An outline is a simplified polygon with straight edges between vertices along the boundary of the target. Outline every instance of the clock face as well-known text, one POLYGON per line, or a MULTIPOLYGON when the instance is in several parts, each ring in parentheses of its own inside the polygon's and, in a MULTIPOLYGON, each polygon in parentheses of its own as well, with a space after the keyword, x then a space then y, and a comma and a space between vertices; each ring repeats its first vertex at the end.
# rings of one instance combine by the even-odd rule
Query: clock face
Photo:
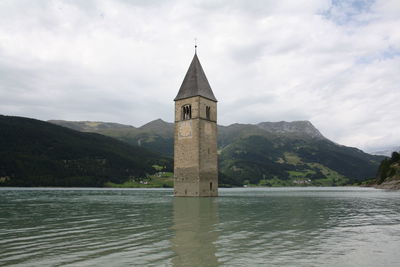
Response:
POLYGON ((188 138, 192 136, 192 125, 191 121, 182 121, 184 122, 180 122, 178 128, 179 126, 178 133, 179 138, 188 138))

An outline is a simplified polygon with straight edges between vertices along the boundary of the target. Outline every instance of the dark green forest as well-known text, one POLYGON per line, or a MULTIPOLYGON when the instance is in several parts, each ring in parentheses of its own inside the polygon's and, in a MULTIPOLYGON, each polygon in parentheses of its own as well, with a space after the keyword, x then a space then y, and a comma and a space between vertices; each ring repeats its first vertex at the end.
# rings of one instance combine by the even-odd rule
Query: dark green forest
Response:
POLYGON ((385 182, 396 180, 400 180, 400 153, 398 152, 393 152, 390 158, 387 158, 382 161, 379 167, 376 182, 377 184, 381 184, 385 182))
POLYGON ((102 187, 106 182, 118 183, 155 173, 154 165, 165 166, 165 171, 172 171, 172 159, 160 156, 158 154, 137 146, 133 146, 115 139, 95 133, 84 133, 49 123, 33 119, 0 115, 0 185, 5 186, 86 186, 102 187))

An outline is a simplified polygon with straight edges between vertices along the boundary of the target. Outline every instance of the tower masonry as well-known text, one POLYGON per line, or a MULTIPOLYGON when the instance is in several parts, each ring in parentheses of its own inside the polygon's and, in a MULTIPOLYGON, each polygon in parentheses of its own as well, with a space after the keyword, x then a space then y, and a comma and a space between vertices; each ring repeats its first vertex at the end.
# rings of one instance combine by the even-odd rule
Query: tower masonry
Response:
POLYGON ((192 196, 196 197, 203 196, 218 196, 217 136, 217 101, 213 93, 196 53, 195 54, 175 99, 175 122, 174 145, 174 196, 192 196))

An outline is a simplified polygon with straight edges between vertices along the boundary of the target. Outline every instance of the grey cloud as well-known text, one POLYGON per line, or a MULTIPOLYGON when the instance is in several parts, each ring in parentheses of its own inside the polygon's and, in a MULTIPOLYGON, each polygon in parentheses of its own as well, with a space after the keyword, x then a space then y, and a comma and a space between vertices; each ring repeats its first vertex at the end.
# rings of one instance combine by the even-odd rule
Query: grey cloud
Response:
POLYGON ((193 55, 193 40, 196 36, 200 42, 198 54, 219 103, 219 122, 225 125, 236 122, 247 123, 270 121, 311 120, 324 135, 339 143, 363 148, 368 146, 400 143, 399 117, 396 112, 400 95, 398 88, 400 63, 398 51, 400 19, 396 15, 396 6, 381 0, 356 9, 346 4, 332 5, 331 1, 310 0, 286 1, 114 1, 4 1, 0 3, 0 113, 48 119, 112 121, 138 126, 156 118, 173 121, 173 100, 193 55), (347 11, 352 21, 368 20, 367 24, 359 24, 337 17, 341 9, 347 11), (329 19, 323 12, 330 9, 332 15, 329 19))
POLYGON ((263 49, 266 45, 262 42, 260 43, 256 43, 245 45, 237 45, 236 47, 232 48, 231 49, 232 53, 232 57, 237 60, 239 64, 249 64, 253 62, 255 62, 259 60, 263 53, 263 49))

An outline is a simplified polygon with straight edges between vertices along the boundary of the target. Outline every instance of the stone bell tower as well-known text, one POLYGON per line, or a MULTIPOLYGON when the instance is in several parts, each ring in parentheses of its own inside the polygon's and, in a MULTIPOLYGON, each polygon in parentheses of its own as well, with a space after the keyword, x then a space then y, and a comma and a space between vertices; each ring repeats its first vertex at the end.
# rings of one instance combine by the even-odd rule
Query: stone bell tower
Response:
POLYGON ((218 178, 217 155, 217 102, 200 63, 196 53, 195 53, 175 100, 175 122, 174 145, 174 196, 218 196, 218 178))

